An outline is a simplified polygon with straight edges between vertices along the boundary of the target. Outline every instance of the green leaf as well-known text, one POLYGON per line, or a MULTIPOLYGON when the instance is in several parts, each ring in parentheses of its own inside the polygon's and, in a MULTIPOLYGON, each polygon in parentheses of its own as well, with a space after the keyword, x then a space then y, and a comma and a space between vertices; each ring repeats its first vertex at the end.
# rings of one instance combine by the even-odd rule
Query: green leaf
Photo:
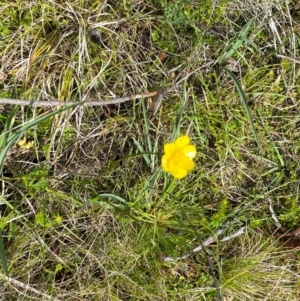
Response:
MULTIPOLYGON (((235 42, 228 51, 225 52, 218 60, 219 63, 222 63, 226 61, 231 58, 244 43, 248 43, 250 42, 247 38, 248 33, 250 30, 252 26, 254 21, 252 20, 250 20, 242 30, 239 35, 236 41, 235 42)), ((253 43, 251 43, 252 47, 253 45, 257 46, 253 43)))
POLYGON ((0 136, 0 150, 4 148, 6 146, 7 142, 7 140, 12 131, 15 119, 15 116, 19 108, 19 106, 15 106, 14 108, 7 119, 3 130, 1 135, 0 136))
POLYGON ((0 229, 0 259, 4 270, 6 275, 8 275, 8 270, 6 258, 4 244, 2 234, 2 229, 0 229))
POLYGON ((262 152, 262 148, 260 143, 259 142, 256 130, 255 129, 255 128, 252 116, 247 100, 246 96, 238 80, 234 74, 233 73, 233 72, 226 68, 223 68, 231 77, 234 82, 241 99, 243 105, 247 115, 252 131, 253 134, 260 151, 261 152, 262 152))
POLYGON ((180 126, 183 114, 185 104, 188 97, 187 94, 187 82, 185 79, 184 83, 183 96, 179 106, 178 111, 176 117, 175 125, 174 126, 171 139, 172 141, 176 139, 180 134, 180 126))

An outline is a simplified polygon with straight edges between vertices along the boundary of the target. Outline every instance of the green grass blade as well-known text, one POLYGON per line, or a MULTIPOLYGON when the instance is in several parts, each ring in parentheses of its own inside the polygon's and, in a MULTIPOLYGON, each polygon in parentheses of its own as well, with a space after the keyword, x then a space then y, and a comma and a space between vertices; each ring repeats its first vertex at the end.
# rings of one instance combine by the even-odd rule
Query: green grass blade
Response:
POLYGON ((219 63, 222 63, 226 61, 232 57, 236 52, 243 44, 248 42, 247 35, 251 28, 253 24, 253 20, 250 20, 245 26, 240 33, 237 39, 229 50, 222 55, 221 56, 218 60, 219 63))
POLYGON ((150 131, 149 120, 148 121, 147 111, 144 100, 142 100, 143 117, 145 126, 145 132, 147 141, 148 151, 150 154, 149 156, 148 154, 149 162, 150 169, 153 170, 155 164, 156 154, 154 153, 154 149, 152 143, 150 131))
POLYGON ((108 208, 111 209, 124 209, 127 205, 127 204, 126 200, 119 196, 114 194, 106 193, 102 193, 104 194, 101 194, 97 197, 93 199, 90 200, 91 203, 94 203, 102 207, 108 208))
POLYGON ((110 204, 114 207, 119 208, 124 208, 128 205, 127 204, 126 200, 119 196, 114 194, 106 193, 104 193, 99 195, 99 197, 103 199, 107 199, 109 200, 104 203, 106 203, 110 204), (108 201, 111 199, 117 202, 117 203, 112 204, 112 203, 108 201))
POLYGON ((269 140, 272 145, 277 156, 280 163, 281 167, 284 167, 285 165, 285 164, 284 160, 279 151, 278 148, 275 143, 271 135, 266 126, 262 116, 260 112, 259 111, 257 112, 260 118, 260 119, 265 131, 269 138, 269 140))
POLYGON ((149 154, 146 152, 145 151, 143 147, 139 141, 133 137, 132 139, 133 139, 134 144, 135 144, 142 155, 148 166, 152 165, 151 164, 151 160, 149 154))
POLYGON ((5 124, 1 135, 0 136, 0 150, 4 148, 6 146, 7 142, 7 140, 13 128, 14 123, 15 119, 15 116, 19 108, 19 106, 15 106, 7 119, 5 124))
POLYGON ((4 244, 2 234, 2 230, 0 227, 0 259, 4 270, 6 275, 8 275, 8 270, 6 258, 4 244))
POLYGON ((149 152, 153 152, 153 149, 151 139, 149 125, 149 121, 147 115, 147 110, 145 106, 145 102, 143 99, 142 102, 143 116, 145 127, 146 136, 147 140, 148 150, 149 152))
POLYGON ((260 152, 262 152, 262 148, 260 143, 259 142, 256 130, 255 129, 255 128, 252 116, 247 100, 246 96, 238 80, 234 74, 233 73, 233 72, 226 68, 223 68, 231 77, 234 82, 241 99, 241 101, 243 105, 247 115, 248 119, 250 123, 251 129, 257 144, 259 148, 260 152))
POLYGON ((148 166, 153 170, 156 156, 156 154, 154 151, 153 145, 152 144, 150 132, 149 121, 147 116, 147 112, 144 101, 141 102, 143 115, 144 125, 144 132, 146 137, 146 142, 144 146, 135 138, 134 137, 132 138, 135 144, 142 155, 148 166))
POLYGON ((0 152, 0 173, 2 170, 5 158, 6 155, 8 151, 12 146, 22 135, 25 132, 29 129, 37 125, 45 120, 62 112, 73 107, 77 106, 79 104, 75 104, 71 105, 68 105, 60 109, 46 114, 41 116, 36 119, 29 122, 11 134, 9 136, 7 139, 6 144, 0 152))
POLYGON ((184 108, 186 100, 187 100, 187 84, 185 79, 184 83, 183 92, 183 97, 180 103, 180 105, 177 114, 175 124, 174 126, 172 135, 171 140, 175 140, 180 134, 180 125, 182 118, 184 108))

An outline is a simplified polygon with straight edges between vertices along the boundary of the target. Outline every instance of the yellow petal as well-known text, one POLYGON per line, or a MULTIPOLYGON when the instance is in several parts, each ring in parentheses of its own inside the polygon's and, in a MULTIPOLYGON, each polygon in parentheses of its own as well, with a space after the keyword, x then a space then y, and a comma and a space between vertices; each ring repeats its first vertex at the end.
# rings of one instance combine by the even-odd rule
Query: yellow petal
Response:
POLYGON ((183 157, 179 159, 177 163, 178 167, 187 171, 189 171, 193 169, 194 169, 195 164, 194 163, 192 160, 186 157, 183 157))
POLYGON ((29 142, 22 147, 25 149, 29 149, 33 147, 34 145, 34 141, 31 141, 29 142))
POLYGON ((164 146, 164 151, 165 155, 170 156, 172 156, 177 149, 176 145, 173 143, 166 143, 164 146))
POLYGON ((180 179, 186 176, 187 174, 187 170, 185 170, 181 168, 175 163, 171 161, 170 160, 170 164, 169 165, 171 174, 176 178, 180 179))
POLYGON ((162 157, 161 164, 164 171, 168 172, 170 171, 168 165, 168 156, 164 155, 162 157))
POLYGON ((21 148, 22 147, 26 144, 26 137, 24 137, 24 138, 19 140, 18 144, 21 148))
POLYGON ((190 140, 188 136, 184 135, 186 136, 182 136, 176 139, 175 141, 175 145, 179 148, 181 148, 187 145, 189 145, 190 140))
POLYGON ((179 172, 177 173, 173 173, 173 176, 178 179, 181 179, 187 176, 187 171, 183 170, 179 170, 179 172))
POLYGON ((190 159, 191 159, 195 158, 197 151, 196 152, 196 147, 192 145, 187 145, 182 148, 182 152, 184 155, 190 159))

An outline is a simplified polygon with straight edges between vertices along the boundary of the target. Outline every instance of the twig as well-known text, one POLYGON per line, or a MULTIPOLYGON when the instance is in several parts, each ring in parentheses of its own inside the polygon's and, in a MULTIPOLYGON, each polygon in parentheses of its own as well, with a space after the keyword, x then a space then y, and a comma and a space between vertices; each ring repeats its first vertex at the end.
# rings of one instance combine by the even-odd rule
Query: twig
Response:
POLYGON ((281 228, 282 228, 282 227, 275 213, 271 199, 268 199, 269 203, 269 209, 271 213, 271 217, 272 217, 278 229, 281 228))
POLYGON ((27 291, 29 291, 38 295, 43 296, 43 297, 52 301, 62 301, 59 299, 53 298, 53 297, 46 294, 42 292, 37 290, 29 285, 19 281, 13 278, 6 276, 2 277, 11 284, 15 286, 20 287, 27 291))
POLYGON ((296 59, 289 57, 283 55, 277 54, 277 57, 288 60, 294 63, 299 64, 300 64, 300 61, 296 59))
POLYGON ((176 89, 177 85, 175 83, 174 85, 166 89, 164 89, 157 94, 156 100, 153 106, 152 111, 152 116, 156 115, 157 112, 160 106, 163 99, 165 98, 166 94, 172 92, 176 89))
MULTIPOLYGON (((211 244, 215 242, 220 234, 224 232, 225 229, 218 229, 214 235, 215 236, 211 236, 208 238, 198 246, 191 251, 181 256, 177 257, 162 257, 162 260, 165 262, 176 261, 185 259, 197 253, 203 249, 203 247, 206 247, 211 244)), ((224 242, 234 238, 244 233, 245 227, 241 227, 239 230, 232 234, 224 237, 219 241, 224 242)))
MULTIPOLYGON (((36 100, 37 101, 17 99, 0 98, 0 104, 8 104, 26 106, 30 105, 36 107, 51 107, 56 106, 73 105, 75 104, 82 105, 82 103, 83 102, 64 102, 57 100, 52 100, 48 101, 46 100, 42 101, 36 100)), ((154 92, 149 92, 142 94, 135 95, 130 97, 115 98, 115 99, 104 101, 105 100, 93 101, 87 101, 83 103, 84 106, 102 106, 114 104, 118 104, 136 99, 147 98, 155 96, 160 92, 158 91, 152 91, 154 92)))
POLYGON ((91 107, 92 106, 102 106, 114 104, 118 104, 129 101, 139 99, 152 97, 157 95, 157 99, 154 105, 152 114, 155 115, 162 101, 166 94, 175 91, 178 85, 182 82, 195 73, 202 69, 211 65, 213 61, 209 61, 209 62, 187 74, 181 79, 177 78, 173 85, 160 91, 156 91, 139 94, 132 96, 130 96, 108 100, 104 100, 86 101, 83 103, 78 101, 76 102, 68 101, 70 102, 65 102, 57 100, 26 100, 18 99, 0 98, 0 104, 6 104, 26 106, 41 107, 51 107, 69 105, 82 105, 91 107))
POLYGON ((225 237, 220 240, 222 242, 224 242, 232 239, 243 234, 246 227, 241 227, 239 230, 232 234, 225 237))

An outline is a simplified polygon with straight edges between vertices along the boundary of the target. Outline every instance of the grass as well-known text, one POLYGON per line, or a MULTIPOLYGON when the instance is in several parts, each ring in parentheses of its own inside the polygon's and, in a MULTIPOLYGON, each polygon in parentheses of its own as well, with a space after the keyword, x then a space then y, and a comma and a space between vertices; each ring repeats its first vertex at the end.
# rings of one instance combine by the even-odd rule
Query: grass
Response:
POLYGON ((217 300, 299 300, 299 240, 292 230, 297 230, 300 221, 299 200, 299 114, 298 110, 299 62, 299 20, 296 2, 266 1, 177 1, 75 1, 63 3, 59 1, 3 1, 0 8, 0 96, 2 105, 0 114, 1 144, 0 159, 1 177, 0 268, 1 300, 120 300, 124 301, 151 300, 217 300), (164 143, 172 141, 180 134, 188 134, 198 151, 195 170, 182 180, 176 180, 161 170, 160 163, 164 143), (152 110, 159 95, 107 106, 82 106, 71 104, 80 101, 109 100, 163 90, 176 84, 176 91, 166 93, 155 115, 152 110), (17 106, 5 103, 5 98, 43 101, 60 100, 62 107, 17 106))

